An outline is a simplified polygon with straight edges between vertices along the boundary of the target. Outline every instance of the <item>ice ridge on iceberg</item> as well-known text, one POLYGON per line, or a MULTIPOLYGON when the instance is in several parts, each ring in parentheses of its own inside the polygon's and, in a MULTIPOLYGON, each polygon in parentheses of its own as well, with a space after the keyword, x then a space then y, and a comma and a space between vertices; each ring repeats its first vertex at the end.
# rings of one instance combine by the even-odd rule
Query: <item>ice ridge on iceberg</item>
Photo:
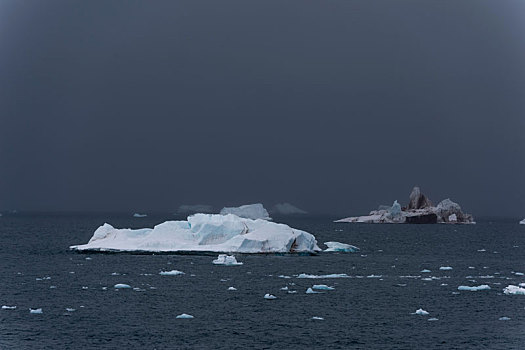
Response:
POLYGON ((213 214, 196 214, 188 217, 186 221, 168 221, 157 225, 153 228, 133 229, 118 229, 106 223, 97 229, 87 244, 71 246, 70 249, 81 251, 132 252, 195 252, 240 253, 313 253, 321 251, 314 236, 307 232, 292 228, 284 224, 280 224, 264 220, 254 220, 242 218, 232 214, 223 215, 213 214))

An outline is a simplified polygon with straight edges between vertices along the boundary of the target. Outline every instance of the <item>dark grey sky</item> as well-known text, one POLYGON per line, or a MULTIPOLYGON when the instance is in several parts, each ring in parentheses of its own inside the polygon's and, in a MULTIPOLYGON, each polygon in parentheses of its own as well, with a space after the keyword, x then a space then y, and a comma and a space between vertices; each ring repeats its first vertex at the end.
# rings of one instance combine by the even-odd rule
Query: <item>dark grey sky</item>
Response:
POLYGON ((39 210, 174 210, 181 204, 234 205, 259 201, 269 205, 286 200, 313 213, 360 214, 398 198, 404 204, 414 183, 436 202, 449 196, 475 215, 525 216, 525 1, 512 1, 390 1, 208 1, 28 1, 6 0, 0 1, 0 209, 39 210))

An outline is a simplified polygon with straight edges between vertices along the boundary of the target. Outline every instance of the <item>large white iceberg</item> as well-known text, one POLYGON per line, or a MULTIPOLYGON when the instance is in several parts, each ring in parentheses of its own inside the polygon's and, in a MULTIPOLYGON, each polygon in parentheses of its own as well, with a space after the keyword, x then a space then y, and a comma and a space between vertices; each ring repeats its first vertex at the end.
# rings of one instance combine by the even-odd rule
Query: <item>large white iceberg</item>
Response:
POLYGON ((72 246, 69 248, 80 251, 177 252, 262 253, 292 253, 301 252, 312 253, 320 251, 315 238, 312 234, 285 225, 263 220, 254 220, 242 218, 235 215, 197 214, 188 217, 186 221, 167 221, 156 226, 152 229, 148 228, 140 229, 117 229, 106 223, 97 229, 87 244, 72 246))
POLYGON ((259 203, 253 204, 243 205, 239 207, 224 207, 220 212, 221 215, 233 214, 242 218, 253 219, 253 220, 258 219, 269 220, 271 219, 267 210, 259 203))

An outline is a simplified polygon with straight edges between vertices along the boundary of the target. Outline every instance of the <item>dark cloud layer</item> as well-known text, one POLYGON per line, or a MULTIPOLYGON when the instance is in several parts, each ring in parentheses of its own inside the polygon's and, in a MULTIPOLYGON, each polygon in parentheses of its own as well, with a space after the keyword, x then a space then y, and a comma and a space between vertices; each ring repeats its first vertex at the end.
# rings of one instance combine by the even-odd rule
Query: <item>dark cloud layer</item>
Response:
POLYGON ((397 199, 405 203, 412 186, 417 184, 435 201, 450 197, 475 215, 525 216, 525 80, 524 1, 113 1, 4 1, 0 4, 0 209, 39 210, 174 210, 183 203, 207 203, 218 207, 252 202, 275 203, 290 202, 312 213, 359 214, 397 199))

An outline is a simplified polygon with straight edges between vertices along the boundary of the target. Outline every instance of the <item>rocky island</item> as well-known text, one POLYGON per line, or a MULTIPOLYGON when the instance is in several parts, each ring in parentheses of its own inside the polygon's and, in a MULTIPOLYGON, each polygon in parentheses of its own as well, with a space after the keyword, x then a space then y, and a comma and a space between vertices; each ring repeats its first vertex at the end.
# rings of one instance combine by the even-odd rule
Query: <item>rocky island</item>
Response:
POLYGON ((369 215, 363 216, 343 218, 334 222, 362 223, 402 223, 425 224, 445 223, 456 224, 471 224, 475 223, 472 215, 463 213, 460 206, 449 199, 442 200, 437 206, 433 206, 432 201, 421 192, 420 188, 416 186, 412 191, 409 198, 409 202, 406 207, 402 207, 396 200, 391 207, 385 206, 381 206, 376 210, 371 211, 369 215))

